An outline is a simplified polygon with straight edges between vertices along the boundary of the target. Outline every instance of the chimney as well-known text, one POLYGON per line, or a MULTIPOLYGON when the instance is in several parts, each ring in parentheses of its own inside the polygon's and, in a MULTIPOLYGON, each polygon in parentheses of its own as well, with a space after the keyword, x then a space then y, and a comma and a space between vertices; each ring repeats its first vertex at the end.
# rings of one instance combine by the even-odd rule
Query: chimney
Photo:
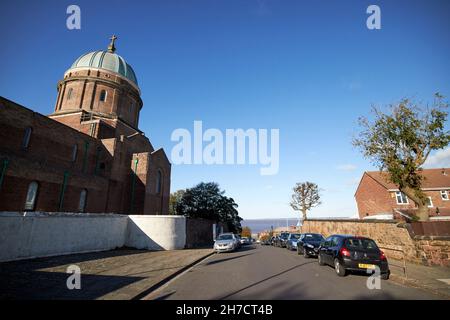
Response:
POLYGON ((447 174, 445 168, 442 168, 442 169, 441 173, 446 176, 447 174))

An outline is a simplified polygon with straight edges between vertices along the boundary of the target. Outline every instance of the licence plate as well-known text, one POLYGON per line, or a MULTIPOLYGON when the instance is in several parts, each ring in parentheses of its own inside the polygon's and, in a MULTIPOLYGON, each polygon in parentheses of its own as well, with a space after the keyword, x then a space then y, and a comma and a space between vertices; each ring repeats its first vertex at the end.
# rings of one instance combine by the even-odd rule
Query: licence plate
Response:
POLYGON ((358 264, 358 267, 364 269, 375 269, 375 265, 371 264, 358 264))

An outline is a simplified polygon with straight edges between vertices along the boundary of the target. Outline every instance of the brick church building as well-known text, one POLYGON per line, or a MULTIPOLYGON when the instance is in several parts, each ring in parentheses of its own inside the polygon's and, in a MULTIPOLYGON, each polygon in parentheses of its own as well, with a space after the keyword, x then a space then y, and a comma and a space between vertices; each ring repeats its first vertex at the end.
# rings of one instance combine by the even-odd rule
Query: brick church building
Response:
POLYGON ((130 65, 116 52, 114 35, 107 50, 90 52, 78 58, 57 85, 58 95, 53 113, 48 116, 41 115, 0 96, 0 211, 88 212, 93 213, 155 214, 167 214, 170 190, 171 165, 163 149, 155 150, 150 141, 138 127, 140 110, 143 106, 136 76, 130 65))

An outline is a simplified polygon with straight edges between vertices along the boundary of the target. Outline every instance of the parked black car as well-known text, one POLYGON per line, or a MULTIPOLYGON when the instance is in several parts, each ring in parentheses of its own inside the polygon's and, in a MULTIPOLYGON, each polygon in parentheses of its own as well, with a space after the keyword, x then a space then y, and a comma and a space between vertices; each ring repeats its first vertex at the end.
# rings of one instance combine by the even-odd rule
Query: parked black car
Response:
POLYGON ((349 235, 333 235, 329 237, 320 245, 319 250, 318 259, 319 265, 327 265, 334 266, 336 273, 340 276, 345 276, 348 271, 360 271, 367 272, 368 269, 374 269, 379 266, 381 274, 381 278, 386 280, 389 278, 390 272, 387 259, 384 253, 378 247, 374 240, 368 238, 349 235))
POLYGON ((280 248, 286 247, 286 243, 288 239, 290 233, 286 232, 282 232, 279 236, 277 236, 275 240, 275 244, 273 244, 277 247, 282 247, 280 248))
POLYGON ((305 258, 309 258, 311 256, 317 256, 319 251, 319 248, 321 244, 325 239, 324 238, 321 234, 313 233, 304 233, 306 234, 302 234, 297 242, 297 252, 300 256, 301 253, 305 258))
POLYGON ((252 244, 252 242, 251 238, 247 237, 242 237, 240 240, 241 245, 248 245, 252 244))
POLYGON ((277 236, 273 236, 270 240, 270 245, 275 246, 277 238, 277 236))

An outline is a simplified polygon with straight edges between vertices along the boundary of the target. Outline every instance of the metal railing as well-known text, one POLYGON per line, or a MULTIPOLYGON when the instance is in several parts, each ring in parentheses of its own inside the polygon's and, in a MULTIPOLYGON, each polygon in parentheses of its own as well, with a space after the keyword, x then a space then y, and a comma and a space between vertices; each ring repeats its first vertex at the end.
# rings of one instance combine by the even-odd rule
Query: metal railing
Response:
POLYGON ((392 266, 397 267, 402 269, 406 279, 408 278, 407 276, 407 272, 406 255, 404 250, 400 249, 379 246, 380 249, 393 251, 402 253, 402 257, 403 265, 401 265, 393 264, 389 263, 389 266, 392 266))

